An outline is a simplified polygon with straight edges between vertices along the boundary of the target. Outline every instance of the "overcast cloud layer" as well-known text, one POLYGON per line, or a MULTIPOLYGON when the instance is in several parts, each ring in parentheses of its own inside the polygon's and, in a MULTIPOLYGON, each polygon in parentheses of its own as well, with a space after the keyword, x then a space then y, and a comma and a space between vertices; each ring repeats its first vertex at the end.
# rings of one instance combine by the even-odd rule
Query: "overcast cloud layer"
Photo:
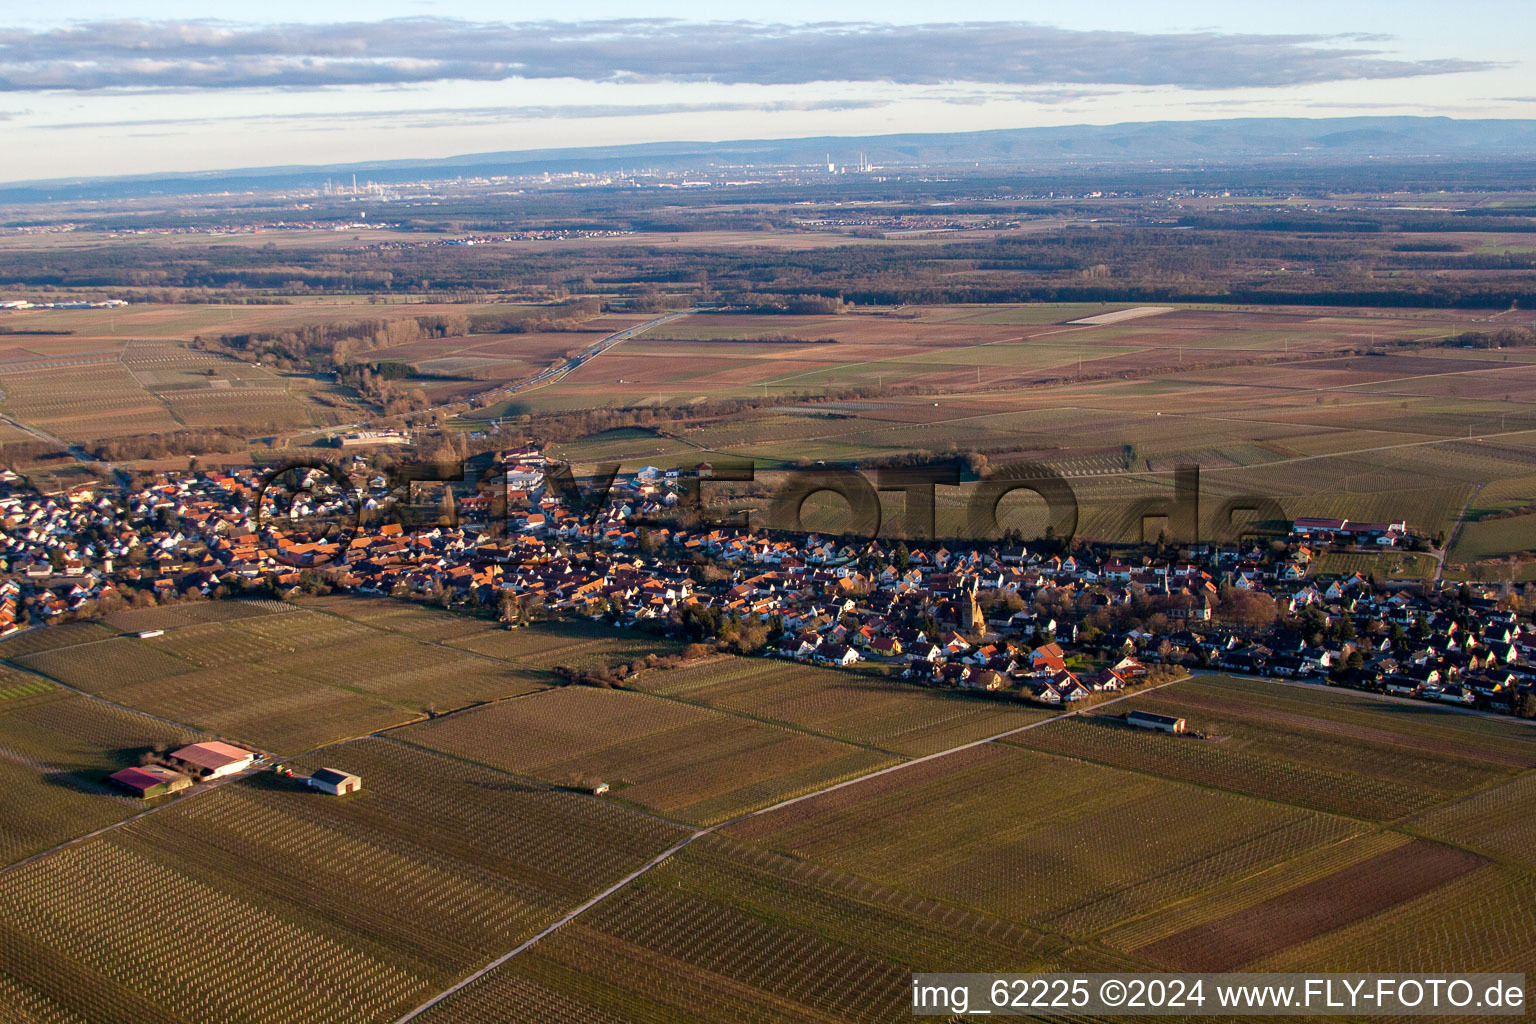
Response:
POLYGON ((962 81, 1024 86, 1054 83, 1176 87, 1203 90, 1402 78, 1481 70, 1494 66, 1473 60, 1393 60, 1382 37, 1205 33, 1163 34, 1070 30, 1023 23, 968 22, 912 26, 842 22, 792 26, 741 22, 692 22, 658 19, 502 24, 428 18, 328 24, 243 25, 209 21, 141 21, 97 22, 39 31, 0 28, 0 91, 222 88, 310 88, 345 85, 387 85, 442 81, 570 78, 588 81, 708 81, 731 84, 787 85, 821 81, 888 82, 923 85, 962 81))

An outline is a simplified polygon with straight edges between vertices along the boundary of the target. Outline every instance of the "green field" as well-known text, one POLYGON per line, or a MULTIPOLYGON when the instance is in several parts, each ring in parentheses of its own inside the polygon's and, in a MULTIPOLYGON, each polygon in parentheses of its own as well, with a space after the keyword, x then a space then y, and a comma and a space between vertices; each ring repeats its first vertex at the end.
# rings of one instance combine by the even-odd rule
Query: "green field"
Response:
POLYGON ((1472 521, 1462 524, 1449 557, 1458 562, 1470 562, 1511 554, 1536 551, 1536 515, 1517 515, 1506 518, 1472 521))
POLYGON ((1403 552, 1379 553, 1326 552, 1311 565, 1312 574, 1318 576, 1342 576, 1360 573, 1386 581, 1401 579, 1428 580, 1434 576, 1436 565, 1434 557, 1426 553, 1403 552))

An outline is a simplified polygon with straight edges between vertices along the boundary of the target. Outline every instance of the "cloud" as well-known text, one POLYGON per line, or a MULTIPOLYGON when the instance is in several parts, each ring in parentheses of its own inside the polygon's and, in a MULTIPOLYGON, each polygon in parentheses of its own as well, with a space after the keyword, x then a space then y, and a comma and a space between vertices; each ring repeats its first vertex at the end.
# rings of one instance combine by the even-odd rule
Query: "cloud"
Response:
POLYGON ((40 131, 59 131, 113 128, 192 128, 239 123, 252 125, 302 122, 308 130, 336 130, 344 124, 383 122, 394 128, 407 128, 496 124, 519 120, 590 119, 654 116, 689 113, 744 112, 794 112, 864 110, 889 106, 890 100, 831 99, 816 101, 794 101, 622 104, 585 104, 371 110, 237 115, 104 121, 56 121, 29 126, 40 131))
POLYGON ((637 19, 569 22, 487 23, 429 17, 325 24, 249 25, 218 21, 134 21, 93 22, 48 29, 0 29, 0 91, 139 89, 305 88, 357 85, 401 85, 436 81, 570 78, 592 82, 675 81, 786 85, 825 81, 888 82, 918 86, 967 81, 1019 86, 1059 85, 1172 86, 1191 90, 1286 86, 1367 79, 1392 79, 1482 70, 1496 64, 1456 59, 1399 60, 1382 53, 1378 36, 1267 35, 1208 32, 1151 34, 1061 29, 1021 22, 961 22, 918 25, 836 22, 806 25, 637 19))

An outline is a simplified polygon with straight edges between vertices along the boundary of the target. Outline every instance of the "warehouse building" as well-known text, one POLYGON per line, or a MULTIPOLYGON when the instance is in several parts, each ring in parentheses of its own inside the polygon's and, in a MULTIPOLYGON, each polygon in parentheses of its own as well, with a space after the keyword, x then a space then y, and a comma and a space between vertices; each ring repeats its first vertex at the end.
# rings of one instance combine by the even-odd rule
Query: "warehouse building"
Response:
POLYGON ((1139 711, 1133 711, 1126 714, 1125 721, 1130 725, 1135 727, 1170 733, 1183 733, 1186 729, 1186 720, 1182 718, 1162 715, 1139 711))
POLYGON ((140 798, 147 799, 167 795, 193 786, 193 780, 184 774, 159 765, 148 765, 141 767, 129 767, 113 774, 109 778, 116 784, 132 791, 140 798))
POLYGON ((251 751, 220 741, 206 741, 185 746, 173 752, 171 757, 206 775, 211 780, 238 773, 250 767, 254 762, 256 755, 251 751))
POLYGON ((329 794, 339 796, 358 791, 361 787, 361 777, 330 768, 320 768, 307 780, 309 786, 329 794))

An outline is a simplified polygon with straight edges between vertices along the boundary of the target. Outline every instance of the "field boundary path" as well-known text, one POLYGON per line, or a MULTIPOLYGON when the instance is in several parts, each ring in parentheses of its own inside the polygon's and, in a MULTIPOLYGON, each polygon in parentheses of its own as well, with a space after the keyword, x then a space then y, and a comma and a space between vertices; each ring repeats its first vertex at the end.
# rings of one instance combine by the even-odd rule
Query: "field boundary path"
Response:
MULTIPOLYGON (((1002 740, 1048 724, 1076 716, 1080 710, 1073 709, 983 738, 898 763, 806 793, 801 794, 694 831, 632 872, 588 899, 515 947, 441 991, 395 1020, 392 1024, 407 1024, 554 933, 600 903, 662 864, 694 842, 706 836, 744 821, 911 767, 1002 740)), ((1187 674, 1091 705, 1095 710, 1117 702, 1139 696, 1191 678, 1187 674)))
POLYGON ((1478 483, 1464 503, 1442 545, 1436 554, 1437 565, 1432 584, 1439 584, 1442 580, 1445 564, 1465 524, 1465 518, 1475 499, 1486 484, 1478 483))

